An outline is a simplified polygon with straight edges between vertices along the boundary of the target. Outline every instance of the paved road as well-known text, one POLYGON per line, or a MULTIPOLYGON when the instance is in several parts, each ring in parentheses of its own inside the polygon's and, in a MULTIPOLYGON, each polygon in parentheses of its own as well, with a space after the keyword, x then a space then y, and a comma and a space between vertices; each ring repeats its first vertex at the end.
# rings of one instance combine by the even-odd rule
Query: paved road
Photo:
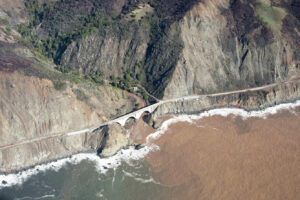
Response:
POLYGON ((142 113, 147 112, 145 111, 151 112, 157 108, 158 106, 163 104, 172 102, 190 100, 197 99, 201 97, 211 97, 227 95, 231 94, 244 93, 251 91, 257 91, 266 89, 271 88, 275 86, 287 84, 288 83, 300 81, 300 77, 298 77, 293 79, 286 81, 278 83, 275 83, 259 87, 239 90, 219 93, 203 95, 196 95, 188 96, 177 98, 172 99, 162 100, 157 103, 138 110, 120 117, 110 121, 104 123, 96 127, 92 127, 77 131, 70 132, 66 133, 61 133, 50 135, 38 137, 37 138, 20 141, 16 143, 3 146, 0 147, 0 150, 3 150, 14 147, 31 143, 47 139, 65 136, 69 136, 81 134, 94 131, 95 130, 100 127, 111 124, 116 123, 121 123, 121 124, 131 117, 138 118, 140 117, 142 113))

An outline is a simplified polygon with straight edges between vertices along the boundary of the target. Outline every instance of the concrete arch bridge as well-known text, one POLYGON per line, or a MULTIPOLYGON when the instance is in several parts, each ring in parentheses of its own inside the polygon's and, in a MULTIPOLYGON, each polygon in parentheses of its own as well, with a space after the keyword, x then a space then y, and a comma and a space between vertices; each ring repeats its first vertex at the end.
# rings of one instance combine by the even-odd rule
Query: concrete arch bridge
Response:
POLYGON ((110 121, 106 123, 102 124, 102 126, 109 125, 115 123, 117 123, 121 125, 122 126, 124 126, 126 122, 129 118, 133 118, 137 120, 141 117, 143 113, 151 113, 162 103, 157 103, 152 105, 151 105, 141 109, 125 115, 116 119, 110 121))

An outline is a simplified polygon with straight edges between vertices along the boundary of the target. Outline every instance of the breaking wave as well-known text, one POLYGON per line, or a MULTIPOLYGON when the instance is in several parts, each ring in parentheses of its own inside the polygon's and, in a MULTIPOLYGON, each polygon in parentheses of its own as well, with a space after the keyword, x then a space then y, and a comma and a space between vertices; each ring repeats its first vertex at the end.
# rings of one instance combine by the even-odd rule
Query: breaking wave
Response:
MULTIPOLYGON (((33 168, 22 171, 18 173, 5 175, 0 175, 0 188, 8 187, 24 183, 28 178, 39 173, 44 171, 51 170, 57 171, 67 164, 71 164, 76 165, 84 160, 88 160, 94 162, 97 170, 101 173, 106 173, 110 169, 114 169, 121 165, 122 162, 130 163, 135 160, 139 160, 145 157, 149 152, 159 150, 159 147, 149 142, 158 138, 167 131, 170 125, 179 122, 186 122, 193 123, 193 120, 198 120, 202 118, 209 117, 217 115, 225 117, 232 115, 240 116, 244 119, 252 117, 257 117, 265 119, 269 115, 273 115, 277 113, 282 110, 287 110, 294 111, 292 110, 300 105, 300 100, 294 103, 290 103, 282 104, 267 108, 263 110, 255 111, 247 111, 243 109, 233 108, 226 108, 214 109, 201 113, 198 115, 185 115, 175 116, 170 119, 165 121, 161 126, 155 133, 151 134, 147 137, 147 146, 138 150, 133 148, 125 149, 120 151, 115 155, 111 157, 107 158, 99 158, 96 154, 88 153, 82 153, 66 158, 62 159, 52 162, 46 164, 38 165, 33 168)), ((154 181, 150 179, 146 181, 154 181)))
POLYGON ((49 170, 58 171, 67 164, 71 164, 74 165, 78 164, 83 161, 86 160, 94 162, 96 170, 100 173, 106 173, 110 169, 114 169, 118 167, 123 162, 130 164, 132 161, 139 160, 145 157, 150 151, 154 151, 159 149, 157 145, 152 145, 143 148, 139 150, 132 148, 120 150, 117 154, 111 157, 107 158, 101 158, 95 154, 91 153, 82 153, 66 158, 45 164, 38 165, 33 168, 22 171, 17 173, 5 175, 0 175, 0 189, 5 187, 9 187, 15 185, 20 185, 25 182, 28 178, 41 172, 49 170))
POLYGON ((174 116, 170 119, 165 121, 161 126, 158 131, 152 134, 147 137, 147 143, 149 143, 153 140, 157 139, 163 134, 167 131, 170 125, 179 122, 184 122, 193 123, 195 119, 196 120, 197 120, 218 115, 219 116, 226 117, 230 115, 241 116, 243 120, 248 119, 246 118, 256 117, 265 119, 270 115, 274 115, 283 110, 287 110, 293 113, 293 109, 300 106, 300 100, 297 101, 293 103, 289 103, 281 104, 261 110, 246 111, 246 110, 239 108, 222 108, 212 109, 201 113, 196 115, 182 115, 174 116))

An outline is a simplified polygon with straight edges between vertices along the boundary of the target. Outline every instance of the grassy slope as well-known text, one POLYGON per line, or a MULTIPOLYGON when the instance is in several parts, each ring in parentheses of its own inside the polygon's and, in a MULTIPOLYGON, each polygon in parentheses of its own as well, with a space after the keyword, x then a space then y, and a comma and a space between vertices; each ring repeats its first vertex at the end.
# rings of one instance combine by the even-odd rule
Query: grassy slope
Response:
POLYGON ((269 0, 257 0, 255 11, 256 16, 264 23, 275 32, 280 32, 283 18, 286 16, 286 12, 283 8, 272 6, 269 0))

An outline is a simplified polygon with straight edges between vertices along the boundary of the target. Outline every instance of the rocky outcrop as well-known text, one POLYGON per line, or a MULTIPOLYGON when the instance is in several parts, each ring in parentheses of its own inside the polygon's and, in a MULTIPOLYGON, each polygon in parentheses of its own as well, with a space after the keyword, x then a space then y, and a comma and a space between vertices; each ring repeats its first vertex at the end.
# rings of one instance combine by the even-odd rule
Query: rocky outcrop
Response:
POLYGON ((116 77, 122 77, 129 70, 138 72, 137 64, 143 61, 146 53, 147 45, 149 38, 149 29, 145 26, 139 26, 134 23, 130 24, 121 24, 112 26, 74 42, 67 48, 62 57, 62 64, 66 66, 72 66, 74 67, 83 74, 87 74, 95 72, 97 70, 101 71, 106 79, 110 79, 112 75, 116 77))
MULTIPOLYGON (((170 81, 164 92, 165 99, 195 94, 205 94, 254 87, 285 80, 300 74, 299 66, 300 64, 300 56, 294 53, 299 49, 299 44, 294 42, 298 40, 296 36, 291 42, 290 38, 286 38, 284 32, 285 21, 276 21, 282 29, 281 30, 274 30, 268 24, 264 24, 260 19, 259 13, 260 3, 253 1, 245 3, 241 1, 218 0, 214 1, 202 1, 193 7, 178 24, 181 30, 181 38, 184 46, 181 57, 176 66, 170 81)), ((293 17, 284 13, 284 16, 293 17)), ((297 32, 296 29, 289 32, 297 32)), ((263 5, 269 8, 270 5, 263 5)))
POLYGON ((149 92, 158 97, 166 99, 195 94, 205 94, 254 87, 287 80, 299 75, 300 56, 299 51, 300 44, 299 29, 300 22, 295 10, 299 9, 296 4, 290 1, 273 1, 253 0, 246 2, 239 0, 235 1, 225 0, 205 0, 201 1, 193 0, 163 1, 155 0, 155 15, 139 21, 139 23, 119 20, 117 24, 72 43, 63 54, 62 64, 66 66, 70 65, 79 67, 80 72, 86 74, 97 69, 102 70, 108 80, 111 75, 120 76, 127 70, 136 71, 135 66, 141 61, 145 62, 140 73, 145 73, 145 78, 142 83, 149 92), (150 30, 145 27, 150 24, 150 30))
MULTIPOLYGON (((74 1, 58 1, 43 12, 43 17, 37 16, 30 30, 24 30, 31 44, 44 53, 48 53, 56 61, 63 65, 68 73, 63 74, 55 70, 55 65, 35 51, 32 47, 19 39, 15 30, 17 24, 26 20, 28 13, 23 13, 24 1, 5 1, 0 4, 0 17, 9 18, 8 22, 2 19, 0 34, 1 46, 0 53, 0 146, 7 145, 44 136, 49 138, 39 141, 0 151, 0 170, 5 171, 22 168, 75 153, 79 151, 97 150, 104 156, 112 155, 121 148, 129 144, 126 135, 126 130, 118 125, 113 125, 90 133, 80 134, 72 134, 68 137, 50 137, 55 134, 87 129, 132 111, 140 101, 125 92, 107 85, 103 86, 84 80, 84 76, 97 72, 105 84, 114 80, 121 81, 125 77, 125 81, 143 86, 149 92, 157 97, 165 99, 197 94, 206 94, 255 87, 287 80, 300 76, 300 39, 299 4, 291 0, 251 0, 247 1, 237 0, 153 0, 148 7, 151 13, 145 13, 137 19, 132 15, 137 7, 136 0, 74 1), (15 13, 12 5, 20 5, 15 13)), ((206 97, 197 100, 162 104, 152 115, 155 126, 159 125, 159 117, 174 113, 196 113, 204 109, 221 106, 236 106, 250 109, 286 101, 300 97, 299 82, 290 82, 259 91, 236 94, 206 97)), ((145 5, 146 1, 140 1, 145 5)))
POLYGON ((206 110, 217 108, 230 107, 237 108, 241 108, 249 110, 263 109, 278 104, 297 100, 300 96, 300 83, 299 79, 295 81, 283 84, 256 91, 247 91, 239 93, 211 96, 203 96, 196 99, 165 103, 165 104, 159 106, 152 115, 151 120, 148 121, 153 127, 158 128, 161 124, 162 120, 162 116, 177 114, 198 114, 206 110))
POLYGON ((9 22, 10 25, 15 26, 21 22, 25 22, 28 16, 28 12, 27 14, 25 7, 24 2, 23 0, 2 0, 0 3, 0 18, 6 18, 9 22))
POLYGON ((132 110, 136 103, 136 99, 119 90, 103 86, 93 88, 82 85, 73 85, 73 88, 68 84, 64 90, 58 90, 54 88, 53 82, 47 79, 41 79, 37 77, 28 77, 15 72, 4 73, 0 71, 0 146, 8 145, 40 137, 49 136, 49 139, 24 145, 9 149, 0 151, 0 162, 1 170, 5 171, 13 169, 17 169, 30 166, 34 164, 64 156, 84 150, 90 150, 96 147, 95 144, 91 144, 90 141, 100 141, 102 136, 95 133, 91 136, 79 135, 74 135, 64 138, 50 138, 54 134, 71 132, 96 127, 102 123, 132 110))
POLYGON ((101 131, 104 136, 104 139, 98 149, 98 152, 100 156, 107 157, 111 156, 115 154, 121 149, 126 147, 131 143, 127 135, 125 128, 118 124, 112 124, 112 125, 104 127, 103 127, 101 131))

